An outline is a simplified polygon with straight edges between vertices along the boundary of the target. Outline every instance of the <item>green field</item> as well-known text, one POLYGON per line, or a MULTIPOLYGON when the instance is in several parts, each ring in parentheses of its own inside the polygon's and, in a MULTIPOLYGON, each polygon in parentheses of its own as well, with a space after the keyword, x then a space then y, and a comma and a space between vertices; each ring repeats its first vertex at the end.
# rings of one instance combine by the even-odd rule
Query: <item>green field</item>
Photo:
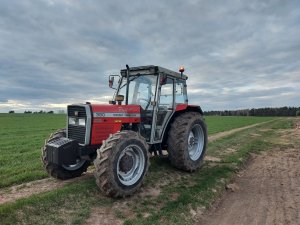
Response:
POLYGON ((274 119, 274 117, 252 117, 232 116, 206 116, 205 119, 208 126, 208 133, 209 135, 225 131, 250 125, 263 122, 269 121, 274 119))
POLYGON ((40 161, 41 152, 41 148, 44 144, 44 140, 48 137, 50 133, 65 125, 65 115, 51 115, 43 114, 31 115, 17 114, 13 115, 5 114, 0 114, 0 175, 0 187, 3 187, 24 182, 43 178, 47 176, 40 161))
MULTIPOLYGON (((66 115, 60 115, 38 114, 35 115, 20 114, 0 114, 0 166, 0 188, 22 183, 47 177, 47 175, 44 170, 40 159, 41 151, 45 139, 49 137, 49 134, 65 126, 66 122, 66 115)), ((212 116, 206 118, 209 134, 213 134, 223 131, 271 120, 274 118, 258 117, 228 117, 212 116)))
MULTIPOLYGON (((195 224, 194 219, 191 215, 191 210, 196 211, 208 207, 214 199, 222 194, 225 184, 231 180, 239 169, 248 158, 250 153, 256 153, 276 147, 282 149, 286 147, 286 140, 280 143, 280 138, 282 134, 282 129, 289 129, 294 126, 293 119, 284 118, 252 128, 247 129, 209 143, 207 156, 216 157, 221 161, 215 162, 206 161, 203 168, 193 173, 186 173, 173 168, 167 160, 158 158, 152 158, 149 172, 146 177, 143 187, 144 193, 150 192, 142 196, 138 193, 132 197, 123 199, 112 199, 104 196, 99 190, 92 176, 74 183, 68 184, 61 188, 31 196, 14 202, 0 205, 0 218, 1 224, 84 224, 96 208, 102 216, 122 220, 125 225, 136 224, 146 225, 155 224, 195 224), (152 195, 151 190, 159 190, 158 195, 152 195)), ((64 116, 46 115, 38 115, 24 116, 18 115, 10 116, 2 115, 0 121, 7 126, 12 123, 9 136, 8 131, 6 137, 11 137, 10 144, 18 147, 26 153, 31 153, 31 157, 27 157, 31 164, 36 165, 35 172, 40 171, 41 177, 45 176, 39 158, 39 149, 43 139, 48 133, 64 124, 64 116), (33 129, 39 135, 29 135, 33 129), (25 144, 35 139, 35 144, 25 144), (28 132, 21 132, 22 128, 28 132), (25 135, 27 138, 19 138, 25 135), (17 134, 18 138, 12 137, 17 134), (23 142, 23 146, 18 145, 23 142)), ((253 119, 253 123, 270 120, 270 118, 250 118, 228 117, 208 117, 207 122, 210 128, 215 126, 215 133, 224 120, 224 124, 233 123, 229 129, 244 125, 249 125, 249 120, 253 119), (239 122, 244 119, 244 123, 239 122)), ((21 162, 17 160, 7 160, 5 164, 1 158, 1 167, 10 168, 12 178, 16 176, 13 172, 16 163, 21 167, 27 168, 21 173, 30 175, 34 172, 25 161, 21 162)), ((25 180, 39 179, 39 177, 29 176, 25 180)), ((1 152, 6 152, 12 148, 1 148, 1 152)), ((14 181, 2 186, 11 186, 14 181)), ((21 180, 16 179, 14 183, 21 183, 21 180)), ((22 151, 17 155, 22 158, 22 151)), ((4 174, 1 172, 1 182, 4 174)), ((1 129, 2 134, 6 133, 1 129)))

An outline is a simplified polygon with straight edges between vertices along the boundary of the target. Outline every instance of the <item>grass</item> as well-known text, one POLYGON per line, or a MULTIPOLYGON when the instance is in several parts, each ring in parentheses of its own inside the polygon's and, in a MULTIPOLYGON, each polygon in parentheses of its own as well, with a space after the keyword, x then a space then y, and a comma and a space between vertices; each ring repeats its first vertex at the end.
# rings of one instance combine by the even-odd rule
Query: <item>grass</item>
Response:
POLYGON ((0 159, 0 187, 5 187, 10 185, 24 182, 43 178, 47 176, 42 166, 40 158, 41 152, 41 148, 44 144, 44 140, 49 137, 49 134, 61 127, 63 127, 65 123, 65 115, 49 115, 39 114, 35 115, 15 114, 14 115, 8 114, 0 114, 0 159))
MULTIPOLYGON (((47 177, 40 159, 41 151, 45 139, 49 137, 49 134, 65 126, 66 120, 66 115, 32 114, 34 115, 22 114, 0 114, 0 144, 0 188, 7 187, 12 185, 35 180, 47 177)), ((212 134, 223 131, 271 120, 273 118, 265 117, 228 117, 213 116, 209 117, 205 117, 208 127, 208 133, 212 134)))
POLYGON ((275 118, 273 117, 252 117, 232 116, 206 116, 205 118, 206 122, 208 125, 208 133, 209 135, 229 130, 246 126, 254 124, 273 120, 275 118))
POLYGON ((84 182, 80 182, 49 192, 44 193, 30 197, 31 198, 17 200, 15 203, 6 204, 0 207, 0 212, 1 224, 53 224, 53 225, 60 224, 84 224, 84 220, 90 213, 90 205, 94 205, 98 206, 105 205, 107 206, 111 204, 111 199, 103 197, 95 186, 94 179, 90 178, 84 182))
POLYGON ((147 195, 143 197, 136 195, 130 198, 116 200, 104 197, 98 190, 93 178, 83 180, 66 186, 60 189, 45 193, 35 195, 26 199, 20 199, 14 203, 6 204, 0 206, 0 218, 1 224, 84 224, 90 213, 94 207, 106 208, 114 216, 124 220, 124 224, 192 224, 196 222, 191 212, 197 212, 202 210, 210 205, 212 201, 220 195, 224 189, 225 184, 232 178, 243 163, 247 160, 250 153, 262 151, 274 147, 274 140, 278 140, 279 134, 275 132, 277 129, 290 128, 292 125, 291 120, 284 119, 239 132, 235 134, 209 144, 207 154, 210 156, 220 157, 221 162, 206 162, 203 168, 193 173, 186 173, 175 169, 167 162, 163 159, 157 158, 151 158, 151 166, 144 185, 144 189, 159 189, 161 193, 157 196, 147 195), (233 152, 227 150, 235 148, 233 152))

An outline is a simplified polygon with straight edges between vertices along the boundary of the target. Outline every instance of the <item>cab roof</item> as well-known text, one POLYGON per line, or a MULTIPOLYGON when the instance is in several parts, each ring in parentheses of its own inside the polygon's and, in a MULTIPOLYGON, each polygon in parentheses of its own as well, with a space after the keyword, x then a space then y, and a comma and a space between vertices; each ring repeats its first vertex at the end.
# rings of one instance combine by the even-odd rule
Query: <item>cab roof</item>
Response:
MULTIPOLYGON (((174 77, 187 80, 188 78, 184 73, 181 77, 181 73, 170 70, 159 66, 149 65, 148 66, 130 67, 129 70, 129 74, 130 76, 139 75, 157 75, 160 73, 161 73, 174 77)), ((122 69, 120 73, 121 73, 121 76, 126 77, 127 73, 127 69, 122 69)))

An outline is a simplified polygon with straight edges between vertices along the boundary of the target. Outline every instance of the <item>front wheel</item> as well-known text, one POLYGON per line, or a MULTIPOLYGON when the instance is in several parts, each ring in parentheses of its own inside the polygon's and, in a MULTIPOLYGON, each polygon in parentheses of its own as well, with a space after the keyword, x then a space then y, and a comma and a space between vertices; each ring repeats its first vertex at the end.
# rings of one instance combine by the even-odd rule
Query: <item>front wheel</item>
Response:
POLYGON ((127 131, 125 130, 112 135, 106 140, 104 142, 100 149, 97 150, 97 157, 94 161, 95 169, 94 175, 98 186, 106 195, 113 197, 123 197, 131 195, 140 187, 147 172, 149 165, 148 146, 144 138, 139 134, 133 131, 127 131))
POLYGON ((206 125, 202 117, 199 113, 195 112, 187 112, 180 115, 176 118, 172 124, 169 132, 168 141, 168 151, 170 160, 172 165, 179 169, 187 171, 194 171, 202 165, 205 153, 206 153, 207 139, 207 130, 206 125))

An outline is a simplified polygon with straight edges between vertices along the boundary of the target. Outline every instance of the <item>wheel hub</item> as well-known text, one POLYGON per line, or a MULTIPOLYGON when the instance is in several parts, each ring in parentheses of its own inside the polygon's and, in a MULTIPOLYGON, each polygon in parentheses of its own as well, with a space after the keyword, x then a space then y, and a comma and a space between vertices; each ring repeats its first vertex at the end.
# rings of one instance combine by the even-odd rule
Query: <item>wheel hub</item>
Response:
POLYGON ((119 167, 122 172, 126 173, 131 170, 131 167, 132 169, 134 163, 133 158, 133 157, 127 154, 123 154, 125 155, 121 158, 119 167))
POLYGON ((197 124, 195 124, 192 128, 189 134, 188 139, 188 148, 190 159, 194 161, 198 160, 202 153, 204 146, 204 134, 203 130, 201 126, 197 124))
POLYGON ((189 146, 192 147, 195 143, 195 138, 194 137, 190 137, 189 142, 189 146))
POLYGON ((145 168, 145 156, 142 149, 138 145, 132 144, 131 144, 124 149, 119 156, 117 163, 117 171, 116 171, 120 182, 124 185, 129 186, 135 184, 140 178, 143 174, 143 172, 145 168))
POLYGON ((192 130, 189 134, 188 141, 188 147, 190 151, 191 147, 192 149, 195 143, 195 138, 193 133, 192 130))

